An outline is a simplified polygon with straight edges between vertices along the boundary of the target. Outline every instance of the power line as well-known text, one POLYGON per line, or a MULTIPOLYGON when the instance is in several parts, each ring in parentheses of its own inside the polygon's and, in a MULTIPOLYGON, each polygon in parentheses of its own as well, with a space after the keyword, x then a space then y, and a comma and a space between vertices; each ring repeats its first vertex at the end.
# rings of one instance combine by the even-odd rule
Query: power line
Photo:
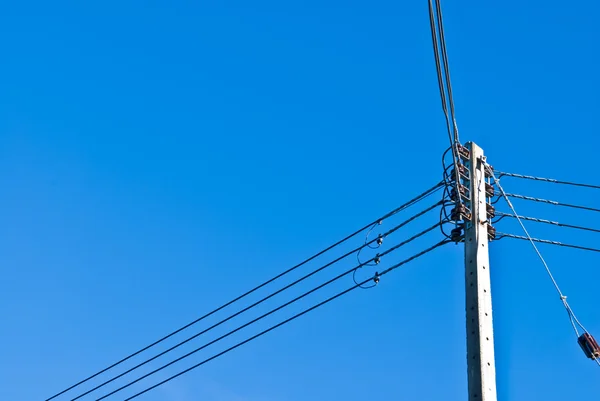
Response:
POLYGON ((542 243, 547 244, 571 248, 583 250, 595 252, 600 252, 600 249, 596 248, 587 247, 576 245, 568 244, 556 241, 543 239, 533 238, 511 234, 506 233, 498 232, 498 239, 505 238, 503 237, 509 238, 525 240, 530 240, 534 242, 542 243))
MULTIPOLYGON (((318 273, 351 255, 360 251, 374 242, 378 241, 378 239, 373 239, 364 244, 342 255, 330 262, 312 271, 289 284, 270 294, 264 297, 250 305, 223 319, 209 327, 195 334, 167 349, 121 373, 103 382, 70 400, 72 401, 77 400, 132 372, 166 354, 174 350, 200 336, 212 330, 255 307, 318 273)), ((382 238, 386 238, 401 228, 430 211, 442 203, 438 202, 397 225, 382 235, 382 238)), ((358 266, 353 268, 354 272, 361 267, 369 265, 370 262, 377 261, 384 256, 392 251, 389 250, 363 263, 359 262, 358 266)), ((431 230, 426 230, 401 243, 402 245, 406 244, 431 230)))
POLYGON ((455 112, 451 82, 448 58, 447 55, 447 49, 445 39, 441 2, 440 0, 436 0, 437 22, 440 40, 440 47, 441 51, 445 77, 451 116, 454 132, 454 143, 460 143, 459 138, 458 129, 456 121, 455 112))
POLYGON ((550 200, 545 199, 526 196, 522 195, 507 193, 505 197, 510 197, 525 200, 543 203, 559 206, 572 208, 590 211, 596 212, 600 212, 600 209, 584 206, 571 204, 550 200))
MULTIPOLYGON (((531 217, 523 216, 518 216, 520 219, 535 222, 547 224, 556 226, 561 227, 576 229, 587 231, 600 233, 600 229, 591 228, 582 226, 567 224, 549 220, 531 217)), ((514 215, 496 211, 496 215, 503 217, 518 218, 514 215)))
POLYGON ((579 183, 568 181, 563 181, 549 178, 537 177, 533 176, 502 172, 498 172, 498 178, 502 178, 504 176, 531 180, 540 181, 559 184, 583 187, 596 189, 600 189, 600 186, 598 185, 579 183))
MULTIPOLYGON (((359 265, 342 273, 314 288, 283 304, 256 318, 197 348, 151 371, 101 397, 95 400, 100 401, 148 377, 153 375, 178 362, 239 331, 286 307, 324 287, 350 274, 361 266, 359 265)), ((438 223, 431 227, 394 246, 378 256, 382 257, 393 252, 399 248, 413 241, 438 227, 438 223)), ((360 287, 373 279, 368 279, 360 283, 356 283, 360 287)), ((369 260, 370 261, 375 260, 375 257, 369 260)), ((377 282, 378 278, 374 280, 377 282)))
POLYGON ((349 235, 292 267, 277 275, 237 297, 168 334, 148 345, 134 352, 114 363, 44 400, 49 401, 77 387, 125 362, 147 350, 150 349, 186 329, 209 317, 251 294, 308 263, 327 252, 333 249, 364 231, 376 223, 391 217, 424 199, 436 192, 444 185, 442 181, 400 206, 377 219, 373 222, 366 225, 349 235))
POLYGON ((454 111, 454 107, 446 49, 445 39, 440 5, 439 0, 435 0, 436 4, 435 9, 431 0, 428 1, 429 13, 430 26, 438 84, 450 145, 452 152, 453 162, 455 169, 457 191, 458 191, 459 179, 458 171, 457 167, 458 163, 458 157, 455 144, 459 143, 458 131, 454 111), (447 101, 450 103, 450 115, 448 111, 447 101), (446 79, 444 82, 444 75, 446 79))
POLYGON ((387 269, 380 274, 376 274, 373 278, 366 279, 333 296, 326 299, 311 307, 264 330, 259 333, 248 338, 190 367, 139 392, 124 400, 129 401, 136 398, 141 395, 195 369, 239 347, 276 329, 344 295, 356 289, 370 281, 376 279, 428 253, 437 248, 450 242, 449 240, 444 240, 402 261, 387 269))
POLYGON ((581 324, 567 301, 567 297, 562 292, 549 267, 546 261, 536 245, 536 241, 530 235, 523 222, 519 217, 519 215, 516 211, 508 195, 504 190, 500 183, 500 181, 494 174, 493 169, 488 168, 489 173, 493 179, 505 200, 515 216, 526 236, 523 238, 530 242, 536 253, 544 266, 547 273, 560 297, 561 301, 567 312, 571 323, 578 338, 579 336, 579 331, 576 324, 586 333, 588 333, 587 329, 581 324))

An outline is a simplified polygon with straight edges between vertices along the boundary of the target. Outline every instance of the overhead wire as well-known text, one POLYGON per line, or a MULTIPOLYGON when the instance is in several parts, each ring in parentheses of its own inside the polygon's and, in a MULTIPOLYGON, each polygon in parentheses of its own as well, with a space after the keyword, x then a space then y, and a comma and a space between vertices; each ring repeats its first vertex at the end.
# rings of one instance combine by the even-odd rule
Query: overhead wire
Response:
MULTIPOLYGON (((369 231, 366 236, 364 246, 357 248, 358 249, 356 253, 358 262, 360 267, 354 270, 352 277, 354 282, 356 283, 356 272, 361 268, 365 266, 373 266, 379 263, 379 259, 376 257, 373 262, 363 263, 361 262, 360 255, 361 251, 367 247, 374 249, 378 249, 381 245, 384 239, 391 234, 400 228, 413 221, 434 209, 439 206, 443 204, 443 200, 435 203, 429 207, 414 215, 389 231, 384 234, 380 234, 377 238, 367 242, 368 238, 369 231), (372 247, 369 245, 375 242, 379 245, 376 247, 372 247)), ((360 287, 366 289, 374 287, 372 285, 367 287, 360 287)), ((382 256, 377 254, 376 256, 382 256)))
POLYGON ((366 225, 333 244, 311 256, 303 261, 274 276, 237 297, 225 303, 213 310, 186 324, 153 342, 132 353, 89 376, 68 387, 48 398, 44 401, 50 401, 114 368, 136 356, 152 348, 186 329, 213 315, 231 305, 239 301, 280 278, 299 268, 354 237, 367 229, 377 222, 389 218, 426 198, 436 192, 443 186, 443 182, 440 182, 393 210, 380 217, 373 222, 366 225))
MULTIPOLYGON (((130 401, 150 391, 211 361, 276 329, 326 304, 360 287, 360 285, 379 278, 408 263, 432 251, 437 248, 451 242, 447 240, 442 240, 434 245, 410 257, 399 262, 371 278, 366 279, 361 282, 350 287, 280 322, 234 345, 179 372, 125 399, 124 401, 130 401)), ((101 398, 95 401, 103 399, 101 398)))
POLYGON ((435 0, 435 8, 431 0, 428 1, 430 26, 438 84, 442 105, 442 109, 444 113, 450 146, 452 153, 453 162, 456 178, 455 183, 458 191, 459 180, 458 165, 458 158, 456 146, 459 143, 458 130, 454 113, 455 112, 451 86, 449 66, 447 56, 445 38, 441 10, 441 6, 439 0, 435 0), (450 105, 450 114, 448 108, 448 102, 450 105))
MULTIPOLYGON (((600 229, 598 229, 576 225, 568 224, 550 220, 544 219, 525 216, 520 215, 519 218, 523 220, 552 225, 560 227, 569 228, 587 231, 593 232, 600 233, 600 229)), ((516 218, 517 216, 510 214, 504 213, 496 210, 496 215, 501 217, 501 218, 505 217, 516 218)), ((500 219, 496 220, 497 223, 500 219)))
MULTIPOLYGON (((318 273, 366 247, 378 239, 372 239, 372 240, 356 248, 349 251, 344 254, 312 271, 272 293, 269 294, 250 305, 238 311, 203 330, 183 340, 167 349, 115 376, 101 383, 71 399, 71 401, 75 401, 103 387, 172 351, 227 322, 236 317, 252 309, 279 294, 313 276, 318 273)), ((408 224, 432 210, 441 203, 438 202, 423 210, 400 223, 383 234, 381 238, 386 238, 408 224)), ((362 263, 360 262, 357 266, 353 268, 353 278, 355 271, 373 262, 378 260, 392 251, 388 250, 362 263)), ((405 241, 401 242, 402 246, 406 244, 436 228, 437 224, 431 228, 421 232, 405 241)))
MULTIPOLYGON (((322 288, 352 273, 358 266, 345 271, 314 288, 275 308, 248 322, 193 350, 159 367, 100 397, 95 400, 100 401, 121 391, 146 378, 151 376, 176 363, 191 356, 196 353, 247 327, 300 300, 322 288)), ((406 240, 399 243, 382 253, 379 257, 385 256, 395 251, 401 247, 430 232, 436 228, 439 223, 436 224, 422 231, 406 240)), ((356 283, 354 287, 358 288, 363 285, 372 280, 377 283, 381 275, 376 272, 374 278, 370 278, 360 283, 356 283)), ((374 257, 368 261, 374 260, 374 257)))
POLYGON ((552 245, 571 248, 588 251, 596 252, 600 252, 600 249, 596 248, 582 246, 564 243, 562 242, 550 240, 534 238, 533 237, 521 236, 513 234, 505 233, 501 232, 497 232, 498 239, 504 238, 504 237, 516 239, 525 240, 552 245))
POLYGON ((600 189, 600 185, 587 184, 583 183, 578 183, 569 181, 565 181, 548 178, 531 176, 530 175, 514 174, 516 173, 498 172, 498 178, 502 178, 504 176, 530 180, 546 182, 559 184, 566 185, 581 187, 596 189, 600 189))
POLYGON ((582 329, 584 333, 589 333, 585 327, 579 321, 571 307, 567 301, 567 298, 561 290, 548 264, 536 245, 536 241, 530 235, 523 222, 519 217, 519 215, 515 209, 508 195, 505 191, 500 183, 500 180, 495 176, 494 171, 490 168, 488 168, 489 173, 500 191, 501 194, 506 201, 513 214, 514 214, 522 229, 525 234, 526 238, 530 243, 541 261, 559 296, 561 301, 567 312, 571 323, 577 337, 579 338, 579 332, 577 325, 582 329))
POLYGON ((596 212, 600 212, 600 209, 591 207, 571 204, 556 201, 533 197, 516 194, 508 193, 507 192, 506 197, 510 197, 525 200, 549 204, 557 206, 566 207, 584 210, 596 212))

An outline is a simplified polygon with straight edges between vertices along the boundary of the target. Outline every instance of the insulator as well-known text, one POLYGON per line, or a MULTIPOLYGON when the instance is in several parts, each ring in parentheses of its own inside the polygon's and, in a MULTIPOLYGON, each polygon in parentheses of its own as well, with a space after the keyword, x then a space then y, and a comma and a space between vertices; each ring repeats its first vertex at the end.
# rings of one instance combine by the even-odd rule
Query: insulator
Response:
POLYGON ((595 359, 600 358, 600 347, 596 341, 593 336, 588 333, 584 333, 578 338, 578 342, 587 357, 591 359, 595 359))
MULTIPOLYGON (((469 198, 467 196, 467 189, 465 185, 459 184, 458 186, 461 197, 465 198, 469 198)), ((456 190, 457 189, 453 188, 452 189, 450 192, 450 199, 456 202, 457 201, 458 201, 456 194, 456 190)))
POLYGON ((490 198, 495 196, 495 190, 493 186, 487 183, 485 185, 486 196, 490 197, 490 198))
MULTIPOLYGON (((468 179, 468 171, 465 165, 459 162, 457 163, 458 167, 458 173, 466 179, 468 179)), ((454 180, 455 180, 456 174, 456 170, 454 169, 452 169, 451 174, 451 179, 454 180)))
POLYGON ((457 227, 451 230, 451 240, 455 242, 456 243, 460 242, 463 237, 462 233, 462 229, 461 227, 457 227))
POLYGON ((486 211, 488 219, 491 219, 495 217, 496 215, 494 206, 490 204, 486 204, 486 211))
POLYGON ((464 159, 469 159, 470 157, 470 151, 465 147, 459 144, 457 144, 456 147, 458 153, 460 157, 461 157, 464 159))
POLYGON ((463 204, 458 204, 456 207, 451 210, 451 220, 455 221, 459 221, 463 219, 463 218, 467 220, 471 220, 471 211, 463 204))
POLYGON ((489 178, 490 177, 492 177, 494 170, 493 166, 487 164, 485 170, 485 176, 489 178))
POLYGON ((496 237, 496 230, 492 225, 488 224, 487 227, 488 236, 489 240, 494 240, 496 237))

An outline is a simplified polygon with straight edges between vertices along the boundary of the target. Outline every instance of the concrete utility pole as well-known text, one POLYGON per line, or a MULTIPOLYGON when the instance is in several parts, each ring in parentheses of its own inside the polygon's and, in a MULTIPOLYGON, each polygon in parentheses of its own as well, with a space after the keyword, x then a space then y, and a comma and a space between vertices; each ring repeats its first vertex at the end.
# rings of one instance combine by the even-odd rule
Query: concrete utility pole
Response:
POLYGON ((469 201, 465 204, 471 213, 464 217, 465 229, 465 253, 466 315, 469 401, 497 401, 492 312, 488 243, 488 195, 491 188, 486 175, 484 151, 474 143, 470 142, 465 145, 469 152, 469 156, 465 161, 469 175, 469 179, 463 179, 465 185, 469 190, 469 201))

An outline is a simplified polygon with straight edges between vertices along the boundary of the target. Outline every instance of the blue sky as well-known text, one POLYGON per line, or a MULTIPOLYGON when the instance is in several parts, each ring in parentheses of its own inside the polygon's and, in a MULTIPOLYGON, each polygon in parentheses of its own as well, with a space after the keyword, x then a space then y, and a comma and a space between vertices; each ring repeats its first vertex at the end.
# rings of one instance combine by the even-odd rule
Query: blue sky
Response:
MULTIPOLYGON (((447 146, 431 48, 426 2, 256 1, 251 2, 113 1, 90 3, 59 1, 4 2, 0 20, 1 42, 0 145, 1 286, 0 399, 14 401, 40 400, 163 335, 321 249, 429 187, 441 178, 440 156, 447 146)), ((385 277, 375 290, 356 291, 141 398, 149 401, 362 399, 463 400, 466 394, 462 248, 449 246, 385 277)), ((445 26, 461 140, 478 142, 498 170, 597 183, 599 59, 593 20, 600 7, 593 1, 553 2, 509 0, 501 3, 444 2, 445 26)), ((585 398, 596 394, 599 370, 580 351, 565 313, 533 250, 524 242, 505 240, 491 245, 499 399, 547 401, 585 398)), ((577 315, 600 338, 599 297, 593 284, 600 278, 597 254, 540 246, 577 315)), ((505 190, 599 207, 597 192, 503 179, 505 190)), ((349 279, 158 376, 163 378, 351 284, 349 279)), ((515 201, 519 213, 600 228, 599 216, 515 201)), ((595 235, 529 224, 532 235, 594 247, 595 235)), ((440 239, 434 233, 385 262, 384 267, 440 239)), ((351 259, 293 292, 297 294, 354 265, 351 259)), ((396 242, 436 220, 430 216, 399 233, 396 242)), ((509 222, 497 228, 519 234, 518 228, 509 222)))

